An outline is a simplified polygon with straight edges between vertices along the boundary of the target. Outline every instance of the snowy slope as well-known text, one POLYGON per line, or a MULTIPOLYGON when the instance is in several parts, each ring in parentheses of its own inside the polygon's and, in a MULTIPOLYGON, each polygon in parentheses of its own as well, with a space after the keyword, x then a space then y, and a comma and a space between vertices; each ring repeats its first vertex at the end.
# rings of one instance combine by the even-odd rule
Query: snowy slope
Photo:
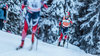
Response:
POLYGON ((34 49, 31 51, 29 51, 29 49, 31 42, 29 38, 26 38, 25 45, 23 49, 17 51, 15 50, 18 45, 20 44, 21 36, 18 36, 13 34, 7 33, 0 31, 0 56, 92 56, 94 55, 87 54, 83 51, 81 50, 77 47, 70 44, 69 48, 68 49, 64 48, 49 44, 45 43, 43 43, 43 42, 39 40, 38 45, 38 50, 36 51, 35 45, 37 44, 34 44, 34 49))

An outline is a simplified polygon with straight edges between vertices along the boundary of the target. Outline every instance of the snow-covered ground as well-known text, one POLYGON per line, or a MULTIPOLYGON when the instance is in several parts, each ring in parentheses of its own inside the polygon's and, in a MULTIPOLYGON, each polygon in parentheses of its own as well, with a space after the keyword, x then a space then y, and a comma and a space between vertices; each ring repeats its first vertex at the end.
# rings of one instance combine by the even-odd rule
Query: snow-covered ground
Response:
MULTIPOLYGON (((34 47, 32 51, 29 51, 29 48, 31 44, 31 39, 30 38, 26 38, 24 48, 20 50, 16 51, 16 46, 17 48, 21 41, 21 36, 16 35, 8 33, 1 31, 0 32, 0 56, 94 56, 90 54, 87 54, 83 51, 81 50, 77 47, 73 45, 69 44, 69 48, 58 47, 58 46, 50 44, 45 43, 40 40, 38 42, 38 49, 36 52, 36 42, 33 47, 34 47)), ((29 37, 28 35, 27 37, 29 37)))

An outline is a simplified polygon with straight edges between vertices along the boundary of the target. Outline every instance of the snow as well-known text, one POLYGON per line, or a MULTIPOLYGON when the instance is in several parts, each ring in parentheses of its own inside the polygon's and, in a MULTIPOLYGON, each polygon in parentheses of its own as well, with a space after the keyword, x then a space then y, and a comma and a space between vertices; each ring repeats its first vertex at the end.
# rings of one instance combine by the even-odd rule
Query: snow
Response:
MULTIPOLYGON (((17 51, 15 50, 17 46, 18 48, 18 44, 19 45, 21 41, 19 40, 21 40, 21 36, 16 35, 9 33, 5 33, 7 32, 0 31, 0 56, 94 56, 90 54, 87 54, 83 51, 81 50, 77 47, 73 45, 69 44, 69 48, 64 47, 66 48, 55 46, 57 45, 49 44, 45 43, 40 40, 38 42, 38 48, 36 52, 36 40, 35 42, 33 47, 34 47, 32 51, 29 51, 29 48, 31 44, 31 42, 30 38, 26 38, 24 47, 23 48, 23 49, 17 51)), ((29 37, 31 36, 26 36, 29 37)))

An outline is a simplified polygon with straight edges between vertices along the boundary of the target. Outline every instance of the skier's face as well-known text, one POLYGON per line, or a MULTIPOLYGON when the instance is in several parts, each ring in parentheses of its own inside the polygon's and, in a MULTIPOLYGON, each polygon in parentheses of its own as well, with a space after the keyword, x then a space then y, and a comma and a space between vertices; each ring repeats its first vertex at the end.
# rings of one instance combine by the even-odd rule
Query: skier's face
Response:
POLYGON ((69 13, 66 13, 66 17, 69 17, 69 13))

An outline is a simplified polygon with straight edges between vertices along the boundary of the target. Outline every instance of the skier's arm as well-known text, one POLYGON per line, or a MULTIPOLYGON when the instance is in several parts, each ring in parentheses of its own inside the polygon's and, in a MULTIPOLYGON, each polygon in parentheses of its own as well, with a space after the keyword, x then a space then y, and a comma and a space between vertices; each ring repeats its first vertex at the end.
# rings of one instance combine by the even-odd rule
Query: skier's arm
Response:
POLYGON ((59 28, 61 25, 61 20, 59 23, 59 28))
POLYGON ((21 7, 22 10, 22 12, 25 7, 25 5, 23 3, 21 7))
POLYGON ((27 0, 24 0, 24 1, 21 7, 22 11, 24 11, 22 10, 26 7, 27 3, 27 0))
POLYGON ((73 24, 72 20, 71 22, 70 20, 71 24, 73 24))
MULTIPOLYGON (((70 23, 73 24, 71 16, 71 14, 69 15, 70 21, 70 23)), ((69 12, 71 13, 70 10, 69 12)))
POLYGON ((48 7, 44 1, 41 2, 43 6, 44 7, 47 9, 48 7))
POLYGON ((70 23, 73 24, 71 17, 70 19, 70 23))
MULTIPOLYGON (((62 20, 60 20, 59 25, 60 28, 62 24, 62 20)), ((64 18, 64 17, 63 16, 63 18, 64 18)))
POLYGON ((6 17, 7 19, 7 14, 8 6, 6 3, 6 17))
POLYGON ((7 15, 8 5, 6 3, 5 7, 6 5, 6 8, 4 8, 4 14, 5 20, 4 18, 4 23, 6 23, 8 19, 7 20, 7 15))
POLYGON ((8 10, 8 5, 6 3, 6 10, 8 10))

